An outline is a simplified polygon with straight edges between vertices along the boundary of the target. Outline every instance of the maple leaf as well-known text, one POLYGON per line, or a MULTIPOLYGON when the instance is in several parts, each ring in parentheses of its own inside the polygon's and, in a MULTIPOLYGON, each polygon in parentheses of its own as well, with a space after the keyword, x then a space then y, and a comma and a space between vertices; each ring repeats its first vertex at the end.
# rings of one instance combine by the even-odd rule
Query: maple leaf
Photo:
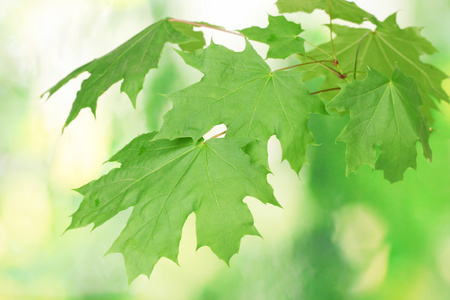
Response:
POLYGON ((341 92, 333 99, 329 103, 327 107, 350 112, 350 120, 337 139, 347 144, 346 156, 347 168, 347 173, 354 172, 362 165, 368 164, 375 169, 384 171, 384 177, 392 182, 402 180, 404 171, 409 167, 416 169, 416 142, 420 141, 426 158, 431 160, 432 154, 428 143, 429 131, 426 121, 418 108, 422 103, 418 88, 414 79, 405 76, 399 68, 395 68, 390 79, 374 69, 369 68, 367 78, 362 81, 355 81, 342 86, 341 92), (377 149, 379 145, 379 156, 377 159, 377 149))
POLYGON ((180 48, 184 51, 191 52, 192 52, 198 49, 202 49, 206 44, 204 37, 203 32, 199 31, 194 31, 194 27, 199 27, 194 25, 186 23, 178 22, 174 21, 176 22, 170 22, 173 27, 173 28, 182 33, 193 38, 193 40, 185 43, 179 43, 180 48))
POLYGON ((319 98, 311 95, 302 83, 302 74, 297 71, 271 71, 269 67, 247 41, 245 50, 241 52, 235 52, 219 45, 212 44, 204 50, 200 50, 190 53, 179 52, 186 63, 198 69, 205 74, 201 81, 180 91, 171 94, 167 97, 173 102, 173 108, 165 115, 163 125, 157 137, 172 139, 182 136, 188 136, 197 140, 214 126, 220 124, 225 124, 227 128, 227 136, 247 137, 258 140, 257 145, 252 146, 252 157, 259 163, 267 165, 267 141, 274 133, 280 141, 283 152, 283 159, 287 159, 297 173, 306 161, 305 154, 307 146, 314 143, 313 137, 307 126, 310 113, 324 113, 324 107, 319 98))
MULTIPOLYGON (((430 109, 436 109, 435 99, 449 101, 449 97, 441 86, 442 81, 448 77, 444 72, 433 66, 422 62, 419 57, 424 54, 433 54, 437 50, 421 34, 419 28, 411 27, 400 29, 396 22, 396 14, 393 14, 380 24, 374 32, 367 29, 355 28, 333 25, 333 30, 337 36, 334 40, 334 46, 336 50, 336 55, 344 72, 353 72, 355 64, 355 57, 358 47, 361 41, 357 63, 357 71, 365 70, 368 65, 374 67, 386 77, 390 77, 396 65, 404 72, 416 79, 424 102, 423 113, 431 120, 430 109)), ((336 76, 320 66, 312 66, 308 68, 317 72, 312 76, 326 76, 324 88, 333 87, 340 81, 336 76)), ((319 60, 328 58, 320 50, 313 50, 307 54, 319 60)), ((332 46, 328 43, 319 46, 325 50, 332 46)), ((357 78, 363 78, 363 74, 357 73, 357 78)))
MULTIPOLYGON (((145 77, 151 68, 157 68, 161 53, 165 43, 169 42, 173 43, 184 44, 196 40, 192 36, 188 36, 174 29, 168 19, 164 19, 151 25, 129 40, 117 48, 100 58, 94 60, 82 66, 75 70, 60 81, 54 86, 44 93, 49 93, 49 97, 63 86, 69 81, 84 72, 89 72, 91 75, 82 82, 81 89, 78 91, 69 115, 65 123, 64 128, 77 117, 81 109, 89 107, 95 116, 98 98, 115 83, 123 79, 121 86, 121 91, 126 93, 129 97, 134 107, 135 106, 138 93, 142 90, 145 77)), ((186 27, 183 31, 187 31, 186 27)))
MULTIPOLYGON (((332 0, 331 3, 332 12, 331 15, 333 19, 336 18, 348 21, 359 24, 366 20, 370 20, 372 22, 376 24, 377 22, 376 18, 371 14, 360 8, 353 2, 349 2, 344 0, 332 0)), ((330 15, 329 4, 329 0, 278 0, 276 4, 280 12, 280 13, 303 12, 310 13, 317 9, 323 10, 330 15)))
POLYGON ((273 16, 269 15, 269 24, 267 28, 254 27, 247 28, 239 31, 247 37, 252 40, 268 44, 270 47, 266 58, 279 58, 283 59, 295 53, 305 53, 304 44, 304 39, 298 36, 303 31, 300 24, 298 24, 286 20, 285 16, 273 16))
POLYGON ((262 166, 252 163, 249 157, 240 149, 248 143, 250 139, 236 138, 212 139, 205 142, 201 141, 195 143, 189 138, 171 140, 152 140, 156 133, 149 133, 137 137, 109 160, 121 163, 121 167, 114 169, 97 180, 91 182, 77 190, 84 198, 79 208, 73 215, 69 229, 81 227, 93 223, 95 228, 111 218, 119 212, 133 206, 133 210, 126 226, 107 253, 123 253, 130 283, 140 274, 150 274, 154 266, 161 257, 166 257, 177 263, 182 228, 188 216, 194 211, 196 218, 196 226, 198 247, 207 246, 221 259, 228 263, 231 257, 238 252, 241 238, 246 235, 259 235, 248 207, 242 200, 247 196, 256 197, 263 202, 279 205, 273 195, 273 190, 266 180, 267 170, 262 166))

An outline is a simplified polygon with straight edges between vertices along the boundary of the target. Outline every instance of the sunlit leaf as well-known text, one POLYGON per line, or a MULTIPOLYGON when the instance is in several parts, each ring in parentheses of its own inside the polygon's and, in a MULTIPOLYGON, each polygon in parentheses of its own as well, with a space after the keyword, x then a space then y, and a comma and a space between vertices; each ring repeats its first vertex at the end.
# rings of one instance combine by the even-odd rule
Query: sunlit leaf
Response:
POLYGON ((50 96, 57 91, 69 81, 84 72, 89 72, 90 76, 84 80, 73 104, 72 108, 64 126, 65 127, 76 118, 82 108, 90 108, 95 116, 98 98, 115 83, 123 79, 121 86, 121 91, 126 93, 129 97, 134 107, 135 106, 138 93, 142 90, 145 77, 151 68, 157 68, 161 53, 164 46, 167 42, 184 44, 195 39, 174 29, 169 21, 165 19, 150 26, 117 48, 100 58, 94 60, 80 67, 68 75, 47 91, 50 96))
POLYGON ((138 136, 109 160, 121 162, 121 167, 114 169, 99 179, 91 182, 77 190, 84 198, 78 210, 74 213, 70 229, 85 226, 93 222, 96 228, 123 210, 134 207, 126 226, 108 253, 123 253, 130 283, 140 274, 150 274, 154 266, 161 257, 166 257, 177 263, 182 228, 188 216, 194 212, 196 216, 198 247, 207 246, 221 259, 228 263, 231 257, 238 252, 241 238, 246 235, 260 235, 253 224, 251 212, 242 200, 247 196, 253 196, 265 203, 278 204, 273 195, 273 191, 266 179, 267 171, 264 167, 254 164, 242 149, 250 140, 235 138, 213 139, 205 142, 201 141, 195 143, 189 138, 170 140, 152 140, 155 133, 138 136))
POLYGON ((269 24, 267 28, 253 27, 248 28, 238 31, 240 32, 250 39, 253 40, 268 44, 270 47, 266 57, 271 58, 279 58, 283 59, 295 53, 305 53, 304 44, 304 39, 298 36, 303 31, 300 24, 298 24, 286 20, 284 16, 269 16, 269 24))
MULTIPOLYGON (((369 20, 376 23, 376 19, 373 15, 358 7, 354 2, 350 2, 345 0, 331 0, 331 15, 333 19, 336 18, 360 24, 365 20, 369 20)), ((317 9, 323 10, 329 14, 330 13, 329 4, 329 0, 278 0, 276 3, 279 9, 280 13, 303 12, 310 13, 317 9)))
POLYGON ((173 103, 174 108, 165 115, 163 126, 157 137, 171 139, 181 136, 188 136, 197 140, 214 126, 222 123, 227 126, 227 136, 249 137, 260 141, 253 154, 255 160, 263 164, 267 159, 267 140, 274 134, 280 140, 284 158, 288 160, 294 170, 298 172, 306 160, 305 153, 307 146, 314 143, 313 137, 308 129, 307 124, 310 114, 324 112, 322 103, 318 97, 310 95, 309 91, 302 85, 302 74, 296 71, 278 71, 272 72, 269 67, 248 42, 245 50, 241 52, 235 52, 222 46, 213 44, 204 50, 197 51, 191 54, 187 53, 180 53, 186 63, 202 71, 205 75, 200 82, 168 96, 173 103))

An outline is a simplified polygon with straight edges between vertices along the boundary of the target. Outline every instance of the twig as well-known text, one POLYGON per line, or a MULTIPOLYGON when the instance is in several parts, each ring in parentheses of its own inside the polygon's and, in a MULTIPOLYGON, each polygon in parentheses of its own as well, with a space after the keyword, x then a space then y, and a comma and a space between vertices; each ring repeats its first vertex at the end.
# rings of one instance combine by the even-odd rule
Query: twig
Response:
POLYGON ((221 136, 222 135, 226 134, 227 130, 224 131, 215 135, 210 138, 211 139, 217 138, 221 136))
MULTIPOLYGON (((188 24, 195 26, 216 30, 228 33, 246 38, 248 38, 243 34, 238 32, 232 31, 227 30, 222 28, 209 25, 185 20, 171 18, 167 21, 172 22, 178 22, 188 24)), ((321 48, 306 40, 304 40, 304 41, 313 47, 322 52, 331 58, 333 58, 333 56, 321 48)))
POLYGON ((232 34, 243 37, 247 37, 246 36, 238 32, 231 31, 221 28, 205 24, 188 21, 179 19, 170 19, 167 21, 172 22, 176 22, 188 24, 195 26, 207 28, 216 30, 232 34))
POLYGON ((325 92, 338 90, 342 89, 339 87, 334 88, 326 89, 318 91, 311 93, 311 95, 313 95, 325 92))

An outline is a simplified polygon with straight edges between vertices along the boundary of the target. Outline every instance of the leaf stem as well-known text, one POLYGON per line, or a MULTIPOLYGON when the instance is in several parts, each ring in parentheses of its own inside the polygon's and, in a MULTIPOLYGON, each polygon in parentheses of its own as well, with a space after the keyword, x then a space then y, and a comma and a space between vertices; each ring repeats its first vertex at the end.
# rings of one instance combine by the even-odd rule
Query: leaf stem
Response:
POLYGON ((342 72, 342 70, 336 60, 331 61, 331 63, 332 63, 338 67, 340 71, 337 70, 327 65, 326 65, 321 61, 319 61, 309 56, 301 54, 303 56, 319 64, 328 69, 337 75, 339 78, 348 80, 346 74, 342 72))
MULTIPOLYGON (((329 0, 330 12, 330 32, 333 54, 332 56, 327 52, 315 45, 305 40, 309 44, 330 57, 333 58, 333 61, 318 61, 312 58, 305 55, 304 56, 314 61, 312 62, 304 63, 280 69, 274 71, 279 71, 288 69, 296 67, 313 63, 317 63, 320 64, 334 73, 340 78, 349 81, 345 73, 342 71, 336 58, 334 46, 332 38, 332 32, 331 25, 332 27, 331 16, 331 0, 329 0), (339 71, 336 70, 331 67, 324 64, 324 62, 331 63, 337 67, 339 71)), ((187 24, 195 26, 207 28, 224 32, 236 35, 242 37, 247 38, 246 36, 238 32, 230 31, 222 28, 200 23, 188 21, 187 20, 177 19, 172 18, 167 21, 172 22, 178 22, 187 24)))
POLYGON ((172 18, 167 21, 172 22, 176 22, 183 23, 195 26, 207 28, 216 30, 232 34, 243 37, 245 38, 246 36, 238 32, 230 31, 222 28, 209 25, 200 23, 183 20, 179 19, 174 19, 172 18))
POLYGON ((333 37, 332 22, 332 7, 331 0, 328 0, 329 11, 330 21, 329 27, 330 31, 330 41, 332 49, 332 53, 334 58, 334 64, 337 68, 339 70, 340 76, 338 76, 342 79, 344 79, 348 82, 350 82, 346 75, 343 71, 339 64, 338 60, 336 56, 336 52, 335 50, 333 37))
POLYGON ((342 76, 338 76, 342 79, 344 79, 348 82, 349 82, 351 81, 347 78, 347 74, 344 72, 343 71, 338 62, 336 60, 336 66, 339 71, 339 74, 342 76))
POLYGON ((341 90, 341 88, 339 87, 334 88, 326 89, 318 91, 311 93, 311 95, 313 95, 321 93, 330 91, 341 90))
MULTIPOLYGON (((172 18, 167 21, 172 22, 178 22, 188 24, 195 26, 202 27, 206 28, 220 31, 239 36, 246 38, 248 37, 238 32, 232 31, 227 30, 222 28, 200 23, 188 21, 187 20, 177 19, 172 18)), ((323 53, 333 59, 333 55, 332 55, 318 46, 306 40, 304 40, 305 42, 323 53)))
POLYGON ((326 65, 320 62, 319 63, 319 64, 328 69, 338 76, 338 77, 342 79, 346 79, 348 82, 348 79, 346 75, 346 74, 343 73, 341 69, 341 71, 338 71, 329 66, 326 65))
POLYGON ((225 134, 226 134, 227 130, 224 131, 219 133, 215 135, 210 138, 211 139, 217 138, 225 134))
POLYGON ((359 42, 359 43, 356 50, 354 64, 354 71, 353 69, 354 75, 354 79, 356 79, 357 69, 357 65, 359 52, 362 44, 365 39, 367 36, 371 31, 369 31, 364 34, 359 42))

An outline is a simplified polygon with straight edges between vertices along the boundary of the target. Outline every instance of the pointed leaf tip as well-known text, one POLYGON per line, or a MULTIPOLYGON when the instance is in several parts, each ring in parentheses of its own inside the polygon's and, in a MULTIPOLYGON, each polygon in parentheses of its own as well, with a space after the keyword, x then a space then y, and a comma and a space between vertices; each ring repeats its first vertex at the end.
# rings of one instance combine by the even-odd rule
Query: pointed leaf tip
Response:
MULTIPOLYGON (((331 15, 334 20, 335 18, 360 24, 366 20, 368 20, 376 24, 378 21, 375 16, 357 6, 354 2, 343 0, 333 0, 331 3, 331 15)), ((278 0, 276 4, 281 14, 282 13, 301 12, 311 13, 317 9, 324 10, 328 14, 330 14, 329 0, 278 0)))
POLYGON ((236 52, 219 45, 212 45, 193 54, 182 54, 186 63, 198 69, 205 74, 201 81, 182 90, 168 95, 174 106, 165 116, 163 125, 157 137, 172 139, 178 136, 189 136, 195 139, 204 135, 208 130, 216 125, 223 124, 227 125, 227 136, 251 138, 256 142, 248 148, 249 153, 255 161, 267 166, 267 140, 274 135, 280 140, 284 154, 294 170, 298 173, 306 160, 306 147, 315 142, 307 126, 310 114, 324 111, 324 105, 318 97, 311 94, 302 83, 303 76, 300 72, 294 71, 273 72, 267 64, 256 52, 248 41, 245 50, 241 52, 236 52))
POLYGON ((252 40, 268 44, 269 46, 269 50, 267 54, 267 58, 278 58, 283 59, 295 53, 305 53, 304 44, 304 39, 298 36, 303 31, 300 24, 298 24, 286 20, 285 16, 273 16, 269 15, 269 24, 267 28, 253 27, 240 30, 238 31, 243 34, 248 38, 252 40))
POLYGON ((150 70, 158 67, 158 63, 164 46, 167 42, 174 43, 182 43, 191 41, 193 38, 182 33, 173 28, 168 20, 164 19, 151 25, 117 48, 100 58, 95 59, 72 72, 47 91, 49 93, 49 97, 63 86, 69 81, 84 72, 89 72, 90 76, 82 82, 81 88, 78 92, 75 99, 70 113, 65 124, 65 127, 77 117, 81 109, 90 107, 95 116, 96 105, 99 97, 105 92, 114 84, 123 79, 121 90, 128 95, 133 106, 136 107, 136 102, 137 96, 143 87, 145 76, 150 70))
POLYGON ((249 157, 241 149, 245 143, 240 138, 213 139, 204 143, 195 143, 189 138, 170 140, 153 140, 154 132, 136 138, 112 157, 121 163, 121 167, 112 170, 106 175, 83 186, 81 191, 85 197, 72 219, 72 227, 78 227, 93 223, 96 228, 120 212, 132 206, 133 210, 126 226, 107 253, 122 253, 131 283, 140 274, 149 275, 161 257, 166 257, 178 264, 179 245, 184 224, 187 218, 193 211, 196 215, 198 244, 209 246, 218 257, 228 260, 239 250, 240 242, 243 236, 259 234, 253 224, 253 218, 248 207, 242 200, 247 196, 253 196, 264 202, 272 201, 273 190, 267 182, 267 170, 262 166, 252 163, 249 157))

